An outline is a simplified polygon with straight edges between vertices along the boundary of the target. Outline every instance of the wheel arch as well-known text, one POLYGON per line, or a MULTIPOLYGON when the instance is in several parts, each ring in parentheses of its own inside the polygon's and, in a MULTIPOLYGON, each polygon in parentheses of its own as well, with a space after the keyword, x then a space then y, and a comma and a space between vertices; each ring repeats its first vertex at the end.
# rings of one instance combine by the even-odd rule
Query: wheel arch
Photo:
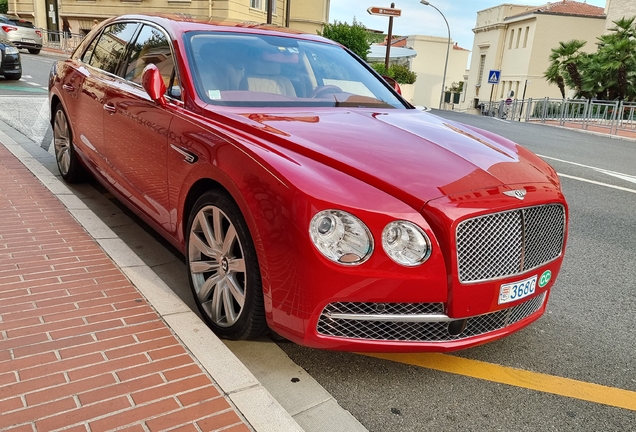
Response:
POLYGON ((261 258, 258 247, 260 243, 256 224, 247 203, 239 198, 221 183, 208 177, 204 177, 199 179, 193 183, 188 192, 184 201, 182 209, 182 225, 179 229, 179 233, 182 237, 185 245, 185 241, 187 237, 188 223, 193 208, 198 198, 208 191, 213 190, 223 191, 238 207, 246 223, 253 241, 257 249, 257 253, 261 258))
POLYGON ((55 108, 59 105, 61 105, 63 109, 65 109, 63 104, 61 100, 57 94, 53 93, 52 94, 50 100, 50 107, 49 105, 50 111, 50 121, 51 125, 53 124, 55 112, 55 108))

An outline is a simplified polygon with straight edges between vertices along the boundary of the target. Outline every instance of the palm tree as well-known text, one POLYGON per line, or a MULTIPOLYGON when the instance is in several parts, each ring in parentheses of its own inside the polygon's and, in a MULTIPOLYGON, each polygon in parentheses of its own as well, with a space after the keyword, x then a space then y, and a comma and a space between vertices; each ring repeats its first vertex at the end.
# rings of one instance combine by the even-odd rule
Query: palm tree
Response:
POLYGON ((553 60, 544 75, 548 83, 557 85, 563 98, 565 99, 565 83, 563 78, 560 72, 560 65, 558 60, 553 60))
POLYGON ((612 100, 617 98, 621 100, 636 96, 633 93, 629 94, 630 82, 629 77, 636 72, 636 59, 634 55, 636 52, 636 32, 634 26, 635 17, 630 18, 623 18, 613 22, 617 26, 609 30, 613 32, 599 37, 599 49, 596 55, 603 69, 607 74, 607 81, 606 85, 609 89, 609 96, 612 100))
POLYGON ((550 58, 552 64, 558 64, 560 73, 564 78, 566 83, 574 87, 579 96, 583 95, 583 80, 579 70, 579 66, 587 54, 581 52, 581 48, 587 43, 581 40, 572 40, 568 42, 560 42, 558 48, 553 48, 550 58))

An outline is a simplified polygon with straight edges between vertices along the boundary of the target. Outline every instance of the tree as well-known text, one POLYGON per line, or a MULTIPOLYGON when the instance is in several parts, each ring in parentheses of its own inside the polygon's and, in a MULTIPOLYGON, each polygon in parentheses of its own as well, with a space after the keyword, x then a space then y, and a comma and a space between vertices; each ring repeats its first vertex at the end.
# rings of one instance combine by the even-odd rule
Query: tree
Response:
POLYGON ((0 13, 7 13, 8 11, 8 0, 0 0, 0 13))
POLYGON ((356 21, 354 16, 352 26, 347 23, 335 20, 333 24, 326 24, 322 32, 318 32, 319 35, 328 38, 345 46, 366 61, 367 55, 370 49, 370 43, 368 40, 368 33, 364 25, 356 21))
POLYGON ((556 68, 561 76, 568 85, 576 90, 578 96, 583 96, 583 80, 579 68, 586 55, 580 50, 587 42, 580 40, 572 40, 568 42, 560 42, 558 48, 553 48, 550 58, 551 63, 548 72, 554 73, 554 70, 550 71, 550 68, 556 68))
POLYGON ((557 59, 551 59, 551 63, 548 69, 544 74, 544 76, 549 83, 557 85, 563 98, 567 97, 566 96, 565 91, 565 82, 561 74, 560 68, 560 64, 557 59))
POLYGON ((615 27, 611 28, 610 32, 599 37, 597 44, 597 52, 590 54, 582 53, 581 48, 585 45, 585 41, 575 40, 567 42, 560 42, 558 47, 552 49, 549 67, 544 74, 547 81, 558 86, 563 97, 565 97, 565 85, 576 90, 577 96, 588 97, 594 97, 605 100, 636 100, 636 17, 614 20, 615 27))
MULTIPOLYGON (((601 71, 605 73, 605 77, 599 77, 609 84, 609 99, 617 99, 622 100, 629 97, 629 76, 636 73, 636 62, 634 55, 636 52, 636 32, 634 28, 635 17, 629 19, 623 18, 614 22, 617 26, 609 30, 613 32, 599 37, 599 48, 595 58, 596 63, 601 66, 601 71)), ((631 97, 635 96, 632 92, 631 97)))

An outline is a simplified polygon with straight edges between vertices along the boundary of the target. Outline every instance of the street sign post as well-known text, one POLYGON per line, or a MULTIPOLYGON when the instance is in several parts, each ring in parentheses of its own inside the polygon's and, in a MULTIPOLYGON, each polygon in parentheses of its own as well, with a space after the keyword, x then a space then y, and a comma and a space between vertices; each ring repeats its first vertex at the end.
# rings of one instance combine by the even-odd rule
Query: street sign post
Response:
POLYGON ((400 9, 396 9, 394 8, 394 4, 392 4, 391 8, 373 7, 369 7, 367 10, 368 13, 372 15, 378 15, 392 17, 397 17, 401 16, 401 11, 400 9))
POLYGON ((492 85, 491 87, 490 102, 492 103, 493 94, 494 90, 494 85, 499 84, 501 74, 501 70, 490 70, 489 72, 488 79, 488 83, 492 85))
POLYGON ((386 48, 385 67, 388 72, 389 66, 390 54, 390 50, 392 42, 392 36, 393 18, 401 16, 401 9, 395 9, 395 4, 391 3, 391 8, 375 7, 369 7, 367 10, 368 13, 372 15, 389 16, 389 23, 386 48))

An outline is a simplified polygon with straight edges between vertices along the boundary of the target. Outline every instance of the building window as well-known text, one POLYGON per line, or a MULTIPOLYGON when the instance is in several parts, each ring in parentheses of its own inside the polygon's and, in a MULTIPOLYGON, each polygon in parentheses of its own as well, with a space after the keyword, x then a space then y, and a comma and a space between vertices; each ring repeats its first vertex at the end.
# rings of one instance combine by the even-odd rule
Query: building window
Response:
POLYGON ((524 38, 523 48, 526 48, 527 46, 528 39, 530 27, 528 26, 527 28, 526 26, 524 38))
POLYGON ((517 37, 516 44, 515 48, 518 49, 520 44, 521 35, 522 29, 520 28, 519 27, 517 37))
MULTIPOLYGON (((267 11, 269 6, 269 1, 271 0, 250 0, 250 7, 254 9, 262 10, 267 11)), ((277 4, 277 0, 272 0, 272 8, 273 14, 276 14, 277 4)))
POLYGON ((512 47, 514 36, 514 29, 512 29, 511 32, 510 37, 508 50, 509 49, 513 48, 512 47))
POLYGON ((486 55, 484 54, 482 54, 480 58, 479 70, 477 84, 480 84, 480 86, 482 82, 485 65, 486 55))

